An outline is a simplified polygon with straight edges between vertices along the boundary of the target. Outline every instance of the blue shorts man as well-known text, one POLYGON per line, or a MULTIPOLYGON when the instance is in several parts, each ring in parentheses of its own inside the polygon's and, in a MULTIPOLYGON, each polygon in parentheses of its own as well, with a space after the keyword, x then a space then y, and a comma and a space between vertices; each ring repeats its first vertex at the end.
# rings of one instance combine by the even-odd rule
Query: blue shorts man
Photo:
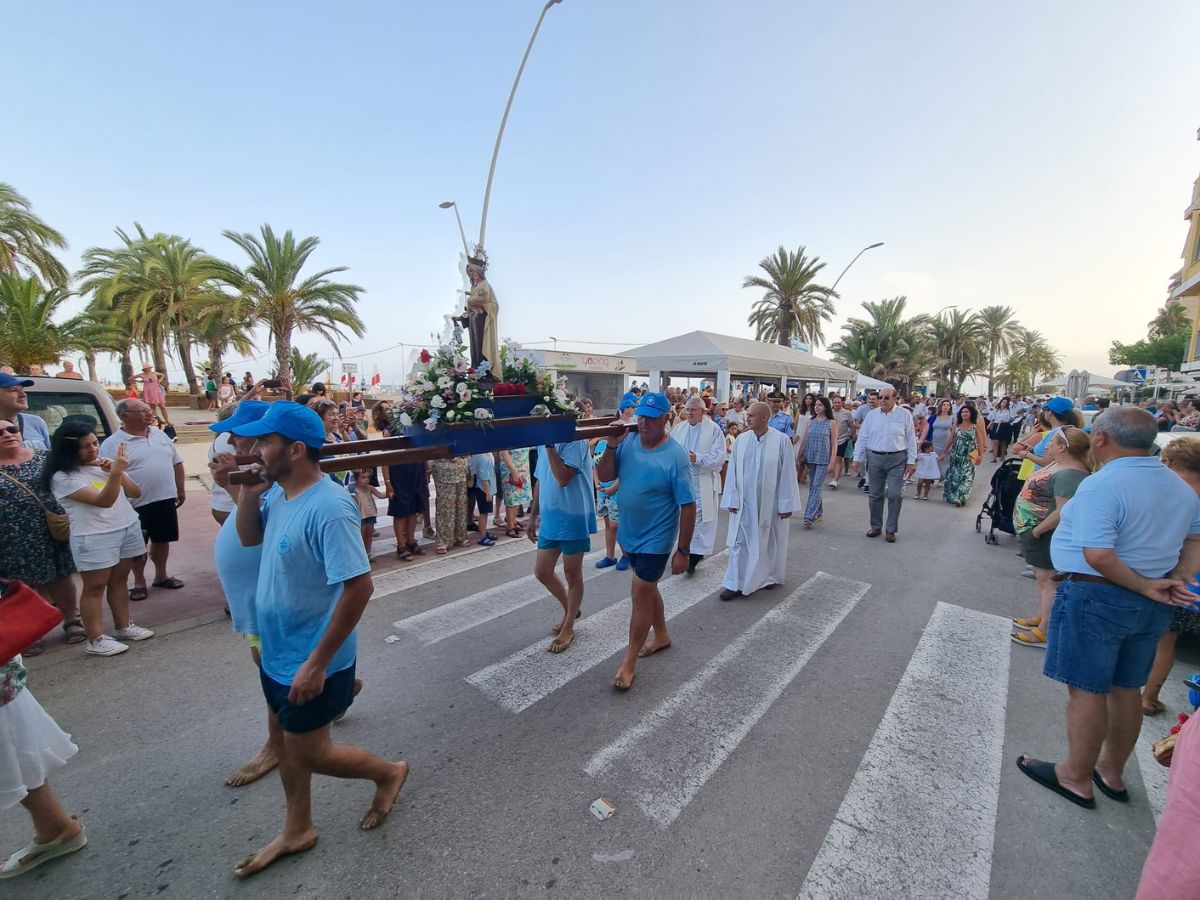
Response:
POLYGON ((233 428, 235 436, 256 438, 252 449, 263 461, 254 467, 264 478, 260 483, 243 486, 237 501, 236 528, 241 545, 263 547, 255 598, 255 622, 261 643, 260 681, 274 723, 283 733, 279 767, 288 811, 282 832, 273 840, 244 859, 234 870, 240 879, 257 873, 285 855, 307 851, 316 843, 316 833, 311 814, 311 776, 315 773, 374 781, 377 789, 360 826, 368 830, 384 823, 410 770, 406 762, 389 762, 358 748, 333 744, 328 726, 353 702, 357 640, 353 631, 373 592, 369 561, 360 534, 358 508, 347 492, 321 472, 318 464, 325 437, 322 421, 314 411, 289 401, 274 402, 262 419, 233 428))
POLYGON ((537 544, 535 575, 563 607, 563 617, 555 629, 555 637, 547 649, 557 654, 568 648, 574 639, 574 622, 578 618, 584 590, 582 565, 584 556, 590 549, 590 536, 597 531, 595 505, 592 487, 592 463, 587 440, 549 444, 539 455, 527 536, 537 544), (560 555, 563 559, 566 584, 557 575, 556 568, 560 555))
POLYGON ((643 395, 635 412, 638 422, 638 433, 611 439, 596 468, 601 481, 621 480, 621 512, 617 538, 633 565, 630 644, 613 683, 619 691, 632 687, 637 659, 670 646, 662 598, 657 585, 669 562, 672 574, 680 574, 687 569, 696 515, 689 458, 682 446, 667 435, 665 415, 671 407, 666 397, 656 392, 643 395), (652 627, 655 637, 647 642, 652 627))

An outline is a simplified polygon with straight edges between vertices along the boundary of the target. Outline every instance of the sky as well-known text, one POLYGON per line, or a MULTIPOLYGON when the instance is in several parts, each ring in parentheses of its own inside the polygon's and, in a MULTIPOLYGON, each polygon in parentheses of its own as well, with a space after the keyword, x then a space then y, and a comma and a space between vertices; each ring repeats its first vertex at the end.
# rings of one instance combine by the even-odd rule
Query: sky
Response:
MULTIPOLYGON (((1200 3, 1177 0, 1135 5, 1109 0, 818 3, 799 0, 565 0, 548 11, 518 91, 501 148, 487 226, 490 280, 500 301, 500 335, 536 347, 612 352, 698 329, 752 337, 745 318, 758 294, 740 286, 780 244, 821 258, 829 284, 862 247, 881 240, 843 278, 827 345, 864 302, 904 294, 912 313, 1005 304, 1061 351, 1064 366, 1111 374, 1108 344, 1141 338, 1180 263, 1192 186, 1200 171, 1195 36, 1200 30, 1200 3)), ((537 0, 246 3, 58 2, 13 5, 5 14, 8 84, 0 173, 70 240, 69 265, 88 247, 113 245, 116 226, 181 234, 213 254, 243 261, 222 230, 255 231, 263 224, 321 238, 313 267, 348 266, 343 278, 365 288, 359 308, 368 333, 341 345, 342 356, 394 383, 406 368, 399 344, 426 345, 456 302, 462 244, 447 199, 459 203, 469 241, 476 240, 488 165, 505 99, 541 5, 537 0)), ((253 361, 229 360, 229 367, 265 376, 269 363, 265 336, 253 361)), ((300 336, 298 346, 332 356, 321 338, 300 336)))

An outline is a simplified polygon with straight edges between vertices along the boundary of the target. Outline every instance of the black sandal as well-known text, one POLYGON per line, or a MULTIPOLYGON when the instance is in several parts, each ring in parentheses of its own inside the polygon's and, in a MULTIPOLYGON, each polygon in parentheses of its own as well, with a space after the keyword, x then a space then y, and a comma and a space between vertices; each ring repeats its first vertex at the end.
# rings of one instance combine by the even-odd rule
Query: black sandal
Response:
POLYGON ((516 528, 508 528, 505 533, 507 537, 514 538, 519 538, 521 534, 520 530, 516 528))
POLYGON ((411 555, 416 556, 424 555, 424 551, 417 542, 411 542, 406 545, 406 549, 411 555))
POLYGON ((86 632, 80 619, 76 618, 64 621, 62 628, 66 637, 66 644, 73 645, 86 641, 86 632))

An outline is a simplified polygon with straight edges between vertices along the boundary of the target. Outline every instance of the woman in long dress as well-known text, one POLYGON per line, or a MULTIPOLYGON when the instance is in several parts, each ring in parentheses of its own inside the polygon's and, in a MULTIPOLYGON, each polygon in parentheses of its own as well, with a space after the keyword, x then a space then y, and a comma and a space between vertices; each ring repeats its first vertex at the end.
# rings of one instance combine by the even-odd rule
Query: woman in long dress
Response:
POLYGON ((947 399, 941 401, 936 414, 928 421, 925 432, 921 440, 932 442, 938 451, 938 462, 941 475, 938 481, 944 481, 947 469, 947 461, 944 449, 954 425, 953 405, 951 401, 947 399))
POLYGON ((500 463, 498 480, 503 489, 506 514, 506 535, 510 537, 521 537, 521 527, 517 521, 517 512, 519 507, 529 507, 532 502, 532 490, 530 478, 529 453, 528 448, 519 448, 500 452, 500 463))
POLYGON ((986 434, 977 410, 973 404, 965 403, 959 410, 958 420, 943 450, 943 455, 948 459, 944 485, 944 500, 958 507, 962 507, 969 496, 975 475, 975 469, 982 461, 983 454, 986 450, 986 434))

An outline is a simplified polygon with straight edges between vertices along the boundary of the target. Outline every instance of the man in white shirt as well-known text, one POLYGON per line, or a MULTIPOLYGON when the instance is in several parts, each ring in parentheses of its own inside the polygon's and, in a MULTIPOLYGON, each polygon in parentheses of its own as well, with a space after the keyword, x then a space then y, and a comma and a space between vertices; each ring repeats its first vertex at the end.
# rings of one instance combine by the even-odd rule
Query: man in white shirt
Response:
POLYGON ((885 388, 880 393, 880 406, 867 414, 858 432, 854 456, 856 470, 861 470, 865 459, 869 485, 870 528, 867 537, 876 537, 885 532, 883 518, 885 494, 887 501, 886 539, 888 543, 895 543, 902 498, 902 480, 912 475, 915 470, 916 452, 916 438, 913 420, 909 411, 896 405, 896 394, 894 388, 885 388))
MULTIPOLYGON (((126 399, 117 404, 117 411, 122 423, 122 428, 106 439, 101 446, 101 457, 115 458, 118 446, 125 444, 130 464, 126 474, 142 489, 140 497, 132 501, 149 541, 149 556, 154 568, 154 587, 173 589, 183 588, 184 584, 180 579, 169 576, 167 569, 169 545, 179 539, 177 508, 185 502, 185 479, 183 462, 173 442, 161 431, 151 427, 155 417, 149 406, 140 400, 126 399)), ((130 592, 130 600, 145 600, 148 592, 145 573, 146 559, 144 554, 133 563, 134 586, 130 592)))
POLYGON ((725 416, 726 426, 730 424, 736 424, 740 429, 744 429, 747 423, 747 416, 744 402, 740 395, 732 400, 732 406, 727 412, 725 416))
POLYGON ((693 493, 697 501, 696 523, 689 549, 688 573, 693 575, 701 559, 712 554, 715 544, 721 493, 719 473, 726 460, 725 440, 720 428, 710 419, 705 416, 704 400, 694 395, 685 404, 686 420, 671 430, 670 437, 682 445, 688 455, 693 493))

